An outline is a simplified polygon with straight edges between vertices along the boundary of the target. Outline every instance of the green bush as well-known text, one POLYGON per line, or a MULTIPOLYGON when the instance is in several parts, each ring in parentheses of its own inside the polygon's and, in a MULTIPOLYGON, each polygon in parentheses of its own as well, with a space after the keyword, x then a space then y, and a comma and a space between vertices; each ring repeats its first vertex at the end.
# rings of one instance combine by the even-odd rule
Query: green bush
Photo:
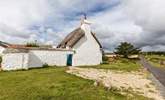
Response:
POLYGON ((44 63, 42 67, 45 68, 49 67, 49 66, 46 62, 45 65, 44 63))
POLYGON ((26 47, 38 47, 40 46, 36 43, 30 42, 26 44, 26 47))
POLYGON ((108 57, 104 56, 103 55, 103 59, 102 57, 103 61, 108 61, 108 57))
POLYGON ((104 55, 102 59, 103 59, 103 63, 101 64, 109 64, 108 57, 107 57, 104 55))

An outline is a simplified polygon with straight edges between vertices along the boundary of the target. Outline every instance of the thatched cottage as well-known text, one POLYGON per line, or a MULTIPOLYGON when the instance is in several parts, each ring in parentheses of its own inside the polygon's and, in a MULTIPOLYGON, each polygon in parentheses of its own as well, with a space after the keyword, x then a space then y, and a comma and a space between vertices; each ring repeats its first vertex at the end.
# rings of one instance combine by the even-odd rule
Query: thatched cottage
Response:
POLYGON ((73 50, 76 52, 72 55, 70 55, 70 56, 72 60, 72 64, 70 64, 74 66, 89 65, 96 65, 101 63, 102 61, 102 47, 100 43, 93 32, 92 31, 90 27, 90 25, 91 23, 86 20, 83 20, 82 24, 81 22, 81 27, 78 28, 73 31, 69 34, 65 38, 57 47, 58 48, 63 48, 67 49, 68 48, 73 50))

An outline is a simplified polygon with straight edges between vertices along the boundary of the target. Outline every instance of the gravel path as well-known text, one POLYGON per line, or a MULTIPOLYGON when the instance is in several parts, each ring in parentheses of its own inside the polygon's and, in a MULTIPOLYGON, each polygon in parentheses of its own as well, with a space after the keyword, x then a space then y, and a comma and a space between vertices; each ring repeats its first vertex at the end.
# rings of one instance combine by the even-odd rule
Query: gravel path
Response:
POLYGON ((100 69, 88 68, 84 68, 70 67, 69 71, 68 69, 67 72, 68 73, 73 74, 75 75, 83 78, 92 80, 100 82, 106 87, 115 87, 121 89, 121 90, 124 89, 130 90, 131 88, 131 92, 134 92, 139 94, 150 98, 154 98, 156 100, 164 100, 163 97, 160 92, 156 87, 154 83, 150 80, 146 78, 149 75, 144 72, 132 72, 127 73, 116 71, 100 69))

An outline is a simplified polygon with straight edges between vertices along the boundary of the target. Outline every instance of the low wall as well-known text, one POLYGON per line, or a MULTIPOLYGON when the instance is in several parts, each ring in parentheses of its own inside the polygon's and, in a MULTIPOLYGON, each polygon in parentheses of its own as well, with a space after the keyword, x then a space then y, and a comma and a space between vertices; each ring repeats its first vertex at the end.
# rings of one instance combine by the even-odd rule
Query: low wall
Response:
POLYGON ((42 67, 44 64, 61 66, 66 66, 67 62, 67 54, 72 54, 73 52, 74 51, 64 50, 37 50, 33 49, 35 50, 28 50, 28 52, 20 53, 18 53, 18 50, 15 54, 14 52, 10 53, 8 52, 3 55, 2 60, 3 58, 2 63, 2 70, 13 70, 26 69, 31 68, 42 67))
POLYGON ((70 51, 53 51, 37 50, 30 50, 29 53, 29 62, 28 66, 33 68, 34 67, 42 67, 43 64, 53 65, 62 66, 66 66, 67 58, 67 54, 73 53, 70 51))
POLYGON ((2 59, 2 63, 1 66, 2 64, 2 69, 5 70, 15 70, 24 69, 28 69, 28 65, 29 55, 28 53, 11 53, 3 55, 2 59))

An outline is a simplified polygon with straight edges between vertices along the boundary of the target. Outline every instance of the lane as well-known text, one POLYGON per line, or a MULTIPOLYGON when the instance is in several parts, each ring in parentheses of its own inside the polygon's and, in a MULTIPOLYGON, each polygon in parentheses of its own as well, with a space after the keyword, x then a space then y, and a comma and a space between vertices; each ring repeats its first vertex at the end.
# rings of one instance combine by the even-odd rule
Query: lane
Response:
POLYGON ((147 60, 142 56, 140 57, 141 61, 140 61, 142 65, 146 68, 155 76, 157 80, 159 80, 162 85, 165 86, 165 69, 157 67, 154 66, 147 62, 147 60))

